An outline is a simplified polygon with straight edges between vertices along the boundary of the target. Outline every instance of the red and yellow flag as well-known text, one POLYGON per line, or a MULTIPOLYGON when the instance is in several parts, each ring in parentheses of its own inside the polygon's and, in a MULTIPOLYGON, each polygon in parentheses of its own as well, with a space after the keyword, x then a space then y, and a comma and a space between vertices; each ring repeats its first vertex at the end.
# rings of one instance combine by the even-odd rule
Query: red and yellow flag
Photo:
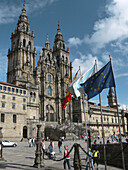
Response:
POLYGON ((68 92, 67 93, 62 105, 62 110, 64 110, 67 104, 70 104, 71 100, 71 98, 72 94, 68 92))
MULTIPOLYGON (((64 110, 67 104, 70 104, 71 100, 71 98, 72 94, 68 92, 67 93, 62 105, 62 110, 64 110)), ((79 69, 76 73, 73 79, 73 82, 75 80, 80 69, 79 69)))

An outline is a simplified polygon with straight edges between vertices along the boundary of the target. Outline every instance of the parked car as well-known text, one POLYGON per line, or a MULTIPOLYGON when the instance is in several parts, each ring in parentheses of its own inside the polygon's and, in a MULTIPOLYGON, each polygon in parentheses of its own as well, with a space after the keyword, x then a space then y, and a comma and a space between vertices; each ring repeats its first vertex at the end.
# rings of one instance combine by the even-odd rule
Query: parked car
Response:
POLYGON ((3 140, 2 143, 3 147, 16 147, 17 145, 17 143, 15 142, 11 142, 7 140, 3 140))

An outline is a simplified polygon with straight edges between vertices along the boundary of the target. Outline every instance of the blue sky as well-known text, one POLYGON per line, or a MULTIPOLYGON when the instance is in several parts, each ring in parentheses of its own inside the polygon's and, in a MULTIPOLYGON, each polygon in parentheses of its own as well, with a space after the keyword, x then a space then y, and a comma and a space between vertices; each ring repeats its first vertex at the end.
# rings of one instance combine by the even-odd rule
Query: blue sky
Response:
MULTIPOLYGON (((73 64, 73 75, 80 65, 82 73, 83 72, 90 68, 94 63, 95 59, 97 59, 99 69, 109 61, 109 55, 111 55, 115 78, 118 99, 118 103, 125 107, 125 104, 128 109, 128 9, 128 0, 61 0, 26 0, 26 6, 27 14, 29 19, 31 32, 33 29, 35 34, 35 39, 34 44, 37 48, 37 61, 41 50, 44 46, 46 40, 46 36, 48 33, 51 48, 53 47, 54 39, 57 29, 58 21, 59 21, 62 34, 63 34, 66 46, 69 47, 70 53, 70 60, 73 64)), ((11 43, 10 39, 11 35, 11 32, 14 32, 23 4, 23 0, 0 0, 0 67, 0 81, 6 81, 7 63, 7 59, 6 55, 11 43)), ((103 105, 107 105, 107 100, 106 96, 108 92, 108 89, 102 92, 101 96, 103 105)), ((98 97, 96 97, 91 100, 97 103, 99 102, 98 97)))

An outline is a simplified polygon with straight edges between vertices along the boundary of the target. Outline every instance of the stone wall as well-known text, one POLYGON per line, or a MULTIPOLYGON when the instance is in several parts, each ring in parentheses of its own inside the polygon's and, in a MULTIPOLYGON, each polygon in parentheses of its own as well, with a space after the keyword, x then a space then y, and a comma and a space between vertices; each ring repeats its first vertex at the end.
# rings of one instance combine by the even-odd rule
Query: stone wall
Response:
MULTIPOLYGON (((108 144, 104 145, 106 146, 106 153, 107 161, 107 165, 109 165, 120 168, 123 168, 122 162, 122 158, 121 147, 119 143, 115 143, 117 144, 108 144)), ((92 145, 92 149, 96 148, 97 149, 99 150, 100 154, 100 158, 99 160, 101 164, 104 164, 103 157, 104 159, 104 154, 103 145, 92 145)), ((128 143, 123 143, 124 154, 125 160, 125 164, 127 170, 128 168, 128 143)))

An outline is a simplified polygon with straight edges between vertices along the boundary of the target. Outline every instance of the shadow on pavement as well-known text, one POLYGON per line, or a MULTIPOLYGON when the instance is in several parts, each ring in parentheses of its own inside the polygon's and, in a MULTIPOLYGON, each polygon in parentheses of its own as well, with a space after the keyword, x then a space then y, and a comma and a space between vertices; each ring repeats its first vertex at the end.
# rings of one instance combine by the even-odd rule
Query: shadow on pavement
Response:
POLYGON ((13 170, 15 169, 19 170, 22 169, 20 170, 24 169, 22 170, 28 170, 28 167, 30 169, 35 167, 27 165, 22 164, 10 163, 1 163, 0 165, 0 169, 4 169, 9 168, 13 170), (26 167, 26 168, 25 169, 25 167, 26 167))

